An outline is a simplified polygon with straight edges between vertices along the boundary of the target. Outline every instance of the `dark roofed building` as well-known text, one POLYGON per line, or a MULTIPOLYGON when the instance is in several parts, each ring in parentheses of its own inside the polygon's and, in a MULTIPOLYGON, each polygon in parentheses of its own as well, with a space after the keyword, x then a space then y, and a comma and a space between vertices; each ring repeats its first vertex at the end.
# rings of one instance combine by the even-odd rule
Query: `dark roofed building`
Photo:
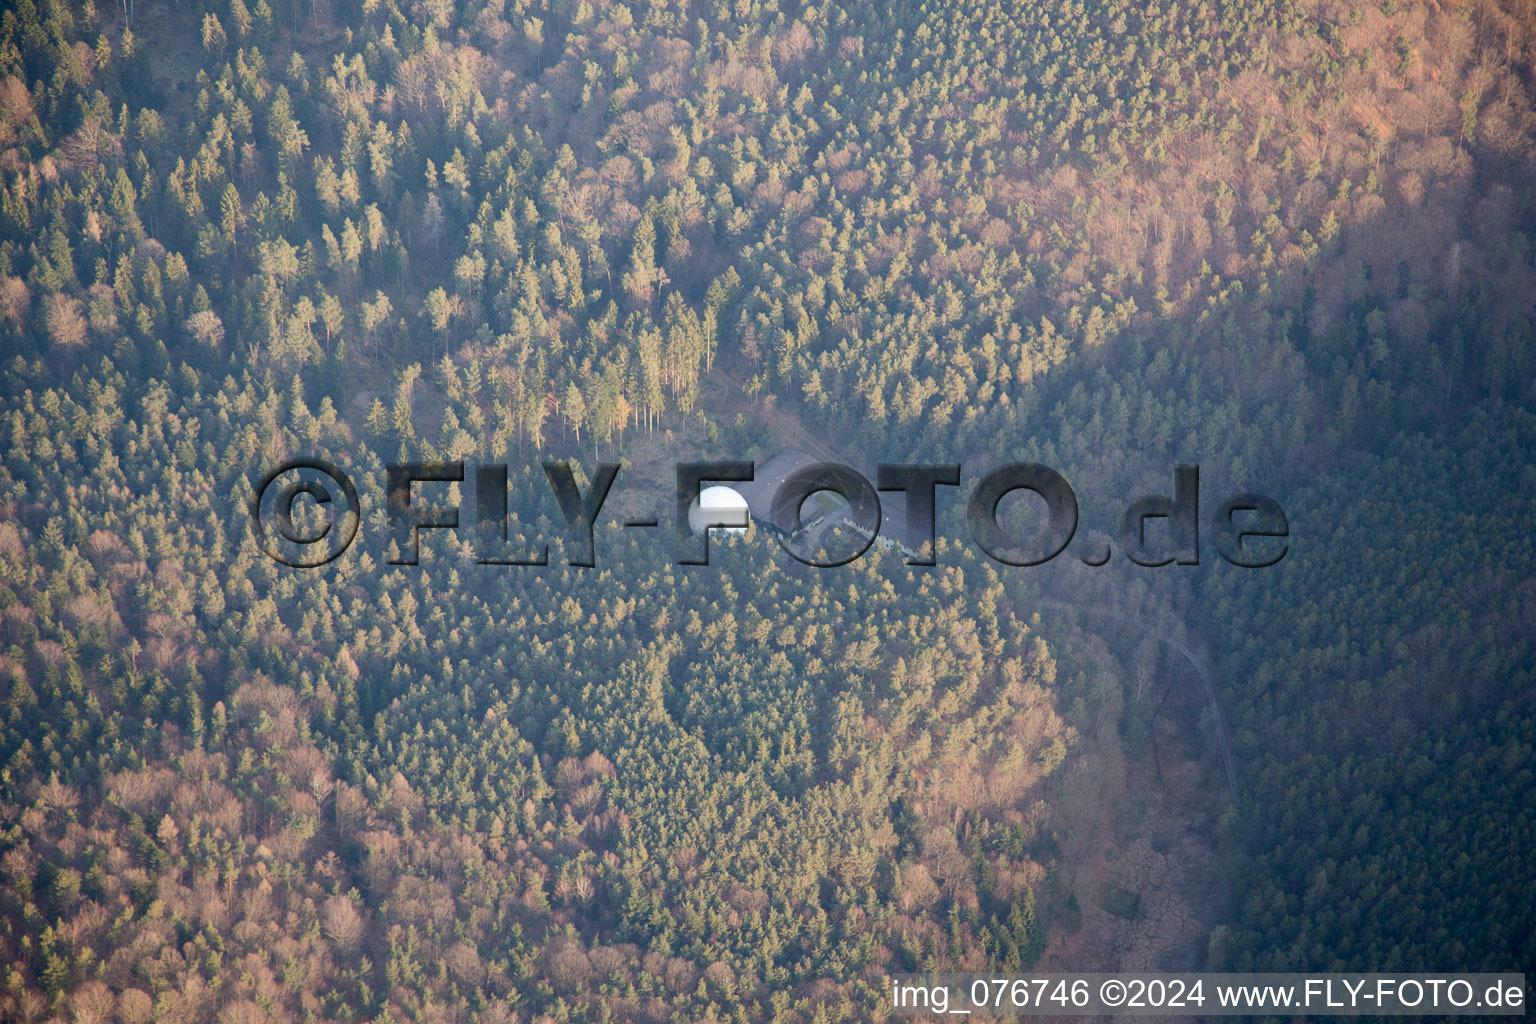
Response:
MULTIPOLYGON (((931 516, 921 515, 917 522, 911 524, 912 532, 916 534, 915 543, 909 537, 909 519, 905 491, 882 491, 879 496, 881 512, 880 532, 875 540, 886 550, 899 549, 906 557, 917 558, 923 556, 922 548, 934 534, 934 525, 931 516)), ((849 520, 849 526, 861 534, 865 533, 854 520, 849 520)))
POLYGON ((801 451, 786 448, 756 467, 754 479, 748 482, 733 483, 733 488, 747 501, 752 517, 767 528, 783 535, 788 535, 794 528, 797 510, 781 508, 775 513, 774 500, 784 482, 797 471, 820 464, 821 460, 801 451))
MULTIPOLYGON (((747 501, 752 518, 765 528, 782 536, 790 536, 794 532, 799 510, 791 493, 776 502, 781 488, 795 473, 824 464, 821 460, 802 451, 786 448, 755 468, 755 477, 751 482, 732 483, 732 488, 747 501)), ((878 542, 887 550, 898 548, 909 557, 920 557, 922 544, 933 534, 933 521, 929 515, 914 524, 920 541, 914 546, 908 541, 908 521, 905 493, 901 491, 880 492, 881 521, 878 542)), ((857 516, 838 516, 838 521, 858 530, 857 516)), ((800 526, 804 529, 819 526, 821 515, 813 515, 800 526)), ((801 498, 818 489, 814 484, 800 493, 801 498)))

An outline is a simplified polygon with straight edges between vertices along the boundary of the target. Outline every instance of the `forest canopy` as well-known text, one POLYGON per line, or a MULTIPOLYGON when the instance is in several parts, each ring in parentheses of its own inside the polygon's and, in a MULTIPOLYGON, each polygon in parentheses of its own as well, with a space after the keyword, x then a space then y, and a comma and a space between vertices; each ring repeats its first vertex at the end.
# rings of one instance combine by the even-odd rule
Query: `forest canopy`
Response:
POLYGON ((893 970, 1184 969, 1520 970, 1533 958, 1531 649, 1536 282, 1535 7, 1527 0, 957 1, 591 0, 15 0, 0 11, 0 950, 0 1017, 28 1021, 822 1021, 874 1019, 893 970), (1063 470, 1112 534, 1111 500, 1167 491, 1175 463, 1199 463, 1210 486, 1282 497, 1296 537, 1281 566, 1017 570, 990 562, 941 520, 940 566, 920 571, 878 551, 841 570, 806 570, 760 537, 716 538, 707 572, 605 521, 598 569, 566 566, 540 460, 611 461, 664 489, 679 458, 763 459, 787 446, 848 462, 1038 460, 1063 470), (556 538, 549 568, 487 572, 453 539, 432 537, 420 567, 390 566, 382 508, 364 515, 365 543, 319 571, 278 566, 251 541, 247 500, 254 480, 294 455, 334 460, 379 495, 390 463, 477 459, 511 464, 511 542, 556 538))

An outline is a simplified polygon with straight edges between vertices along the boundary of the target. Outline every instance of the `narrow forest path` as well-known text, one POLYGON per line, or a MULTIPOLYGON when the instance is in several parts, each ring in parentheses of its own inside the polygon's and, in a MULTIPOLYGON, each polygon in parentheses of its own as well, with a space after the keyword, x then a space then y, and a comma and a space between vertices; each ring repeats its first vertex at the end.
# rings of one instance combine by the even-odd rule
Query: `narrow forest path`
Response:
POLYGON ((1044 606, 1111 618, 1126 622, 1183 656, 1200 678, 1210 710, 1216 725, 1215 732, 1231 797, 1236 808, 1241 811, 1241 803, 1230 745, 1211 672, 1204 665, 1197 654, 1186 644, 1157 626, 1130 615, 1103 608, 1086 607, 1051 598, 1041 598, 1039 603, 1044 606))

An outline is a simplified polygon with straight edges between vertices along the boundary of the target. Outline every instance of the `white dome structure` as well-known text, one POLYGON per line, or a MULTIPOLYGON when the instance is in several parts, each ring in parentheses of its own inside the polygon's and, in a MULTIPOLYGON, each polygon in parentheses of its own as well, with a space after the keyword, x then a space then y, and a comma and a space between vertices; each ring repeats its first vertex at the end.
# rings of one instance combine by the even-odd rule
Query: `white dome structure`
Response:
POLYGON ((702 535, 710 528, 707 524, 718 523, 729 524, 712 528, 728 533, 740 534, 746 532, 750 514, 748 502, 739 492, 728 486, 716 485, 705 488, 689 509, 689 525, 694 535, 702 535))

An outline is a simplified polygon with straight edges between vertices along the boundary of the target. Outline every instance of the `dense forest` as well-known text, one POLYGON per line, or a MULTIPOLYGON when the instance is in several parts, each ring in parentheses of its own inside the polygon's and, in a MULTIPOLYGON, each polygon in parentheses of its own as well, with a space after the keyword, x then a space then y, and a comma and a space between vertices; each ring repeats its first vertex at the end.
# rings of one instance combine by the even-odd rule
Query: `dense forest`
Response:
MULTIPOLYGON (((10 0, 0 18, 0 1019, 24 1021, 828 1022, 880 1019, 883 979, 905 970, 1522 970, 1536 962, 1536 548, 1536 5, 1529 0, 1047 0, 1041 1, 683 0, 10 0), (1083 502, 1083 537, 1118 537, 1116 515, 1133 496, 1169 492, 1175 463, 1200 463, 1207 510, 1235 491, 1280 499, 1293 527, 1288 557, 1272 569, 1197 566, 1009 567, 986 559, 946 504, 933 569, 876 550, 842 569, 808 569, 761 536, 714 537, 709 567, 677 565, 671 545, 615 524, 668 505, 676 461, 765 458, 788 446, 849 462, 963 462, 967 486, 998 461, 1032 458, 1063 471, 1083 502), (478 566, 469 534, 425 536, 419 566, 397 565, 383 501, 364 502, 360 543, 320 570, 280 566, 253 543, 247 499, 263 472, 295 456, 332 459, 377 498, 391 463, 450 459, 509 463, 512 543, 551 545, 547 568, 478 566), (601 459, 626 467, 597 531, 598 567, 567 564, 561 514, 539 462, 569 459, 584 480, 601 459)), ((469 508, 472 489, 444 482, 419 493, 469 508)))

